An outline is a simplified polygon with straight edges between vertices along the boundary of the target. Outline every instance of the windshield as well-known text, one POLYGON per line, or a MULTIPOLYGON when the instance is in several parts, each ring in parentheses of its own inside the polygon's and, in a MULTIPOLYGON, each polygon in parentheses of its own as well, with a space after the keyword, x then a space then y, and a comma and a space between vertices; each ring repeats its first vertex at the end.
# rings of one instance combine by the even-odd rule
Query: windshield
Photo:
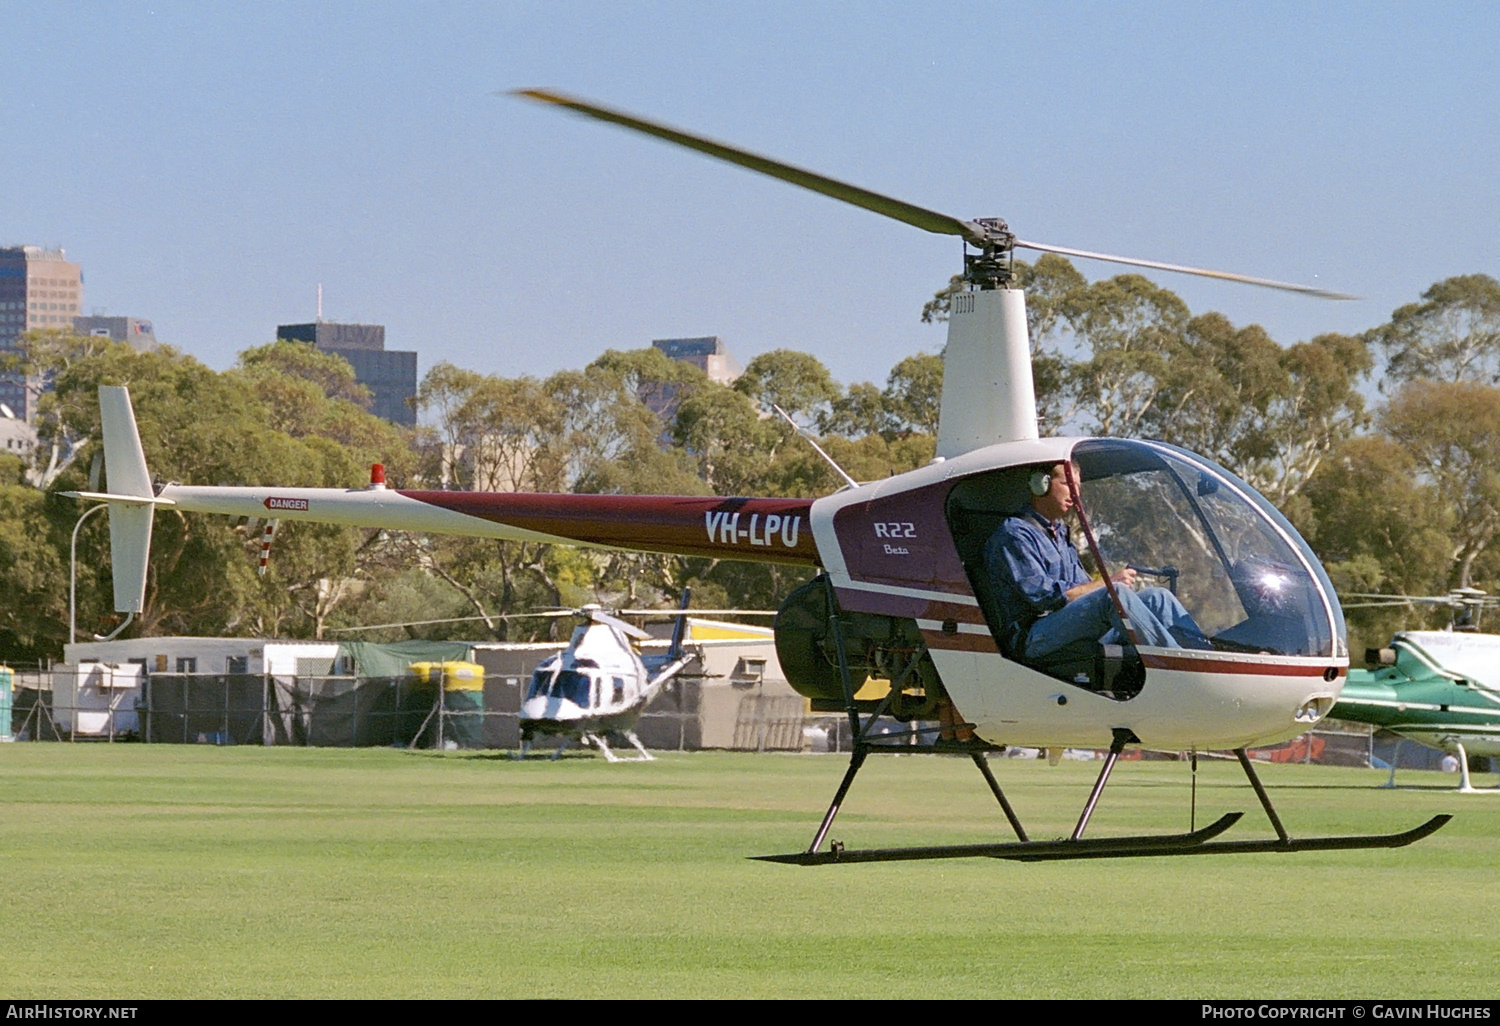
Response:
POLYGON ((528 699, 546 695, 552 678, 553 668, 545 665, 534 671, 526 697, 528 699))
POLYGON ((591 704, 590 697, 591 679, 587 674, 568 669, 554 672, 555 663, 553 666, 541 666, 534 672, 527 694, 527 699, 543 696, 566 699, 583 708, 588 708, 591 704))
POLYGON ((550 690, 551 697, 566 699, 583 708, 590 707, 590 679, 588 675, 574 670, 561 670, 550 690))
POLYGON ((1098 439, 1080 443, 1074 454, 1082 475, 1082 502, 1109 573, 1134 566, 1143 584, 1163 587, 1175 594, 1217 650, 1328 657, 1345 651, 1342 617, 1317 561, 1290 525, 1247 485, 1203 458, 1160 444, 1098 439))

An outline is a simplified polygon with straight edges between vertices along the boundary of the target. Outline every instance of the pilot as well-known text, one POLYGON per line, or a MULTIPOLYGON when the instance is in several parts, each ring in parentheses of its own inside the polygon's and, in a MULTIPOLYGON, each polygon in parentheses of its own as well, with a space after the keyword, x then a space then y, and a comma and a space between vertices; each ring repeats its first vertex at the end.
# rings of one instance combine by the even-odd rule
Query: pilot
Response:
MULTIPOLYGON (((1116 643, 1130 640, 1103 580, 1093 580, 1083 568, 1062 518, 1077 504, 1063 463, 1035 469, 1029 479, 1031 502, 1022 512, 1006 519, 985 544, 984 560, 1006 633, 1001 643, 1013 658, 1041 667, 1072 642, 1087 638, 1116 643)), ((1137 572, 1128 566, 1111 575, 1122 608, 1141 646, 1210 648, 1208 641, 1177 597, 1164 588, 1147 587, 1135 592, 1137 572)))

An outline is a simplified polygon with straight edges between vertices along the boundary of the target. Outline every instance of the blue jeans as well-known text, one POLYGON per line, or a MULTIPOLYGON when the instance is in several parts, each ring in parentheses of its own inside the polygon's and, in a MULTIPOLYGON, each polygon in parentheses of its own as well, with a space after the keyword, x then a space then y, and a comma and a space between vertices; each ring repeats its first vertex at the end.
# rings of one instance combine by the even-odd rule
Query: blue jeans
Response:
MULTIPOLYGON (((1042 659, 1071 643, 1086 638, 1095 638, 1108 643, 1122 643, 1128 640, 1107 588, 1101 587, 1038 619, 1028 633, 1024 657, 1029 660, 1042 659)), ((1152 647, 1178 647, 1209 648, 1208 641, 1180 601, 1168 589, 1149 587, 1137 592, 1121 586, 1116 589, 1120 602, 1140 644, 1152 647)))

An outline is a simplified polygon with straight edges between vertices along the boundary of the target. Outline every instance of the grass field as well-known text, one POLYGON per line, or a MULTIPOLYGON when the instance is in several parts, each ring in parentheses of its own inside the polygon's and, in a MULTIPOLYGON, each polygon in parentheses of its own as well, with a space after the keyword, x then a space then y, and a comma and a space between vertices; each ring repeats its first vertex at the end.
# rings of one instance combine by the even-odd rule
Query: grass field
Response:
MULTIPOLYGON (((1411 790, 1378 790, 1379 772, 1270 765, 1262 775, 1293 835, 1403 830, 1442 810, 1459 816, 1429 841, 1394 851, 1017 864, 972 860, 802 869, 745 860, 805 846, 846 764, 842 757, 672 753, 651 764, 609 765, 591 758, 515 763, 491 754, 117 745, 13 744, 0 748, 3 781, 0 996, 7 997, 1010 997, 1483 997, 1500 992, 1491 936, 1500 899, 1500 797, 1452 795, 1453 776, 1404 773, 1411 790)), ((968 760, 927 757, 871 759, 832 833, 851 847, 1002 840, 1005 823, 968 760)), ((1129 763, 1119 767, 1090 828, 1091 835, 1186 828, 1189 777, 1185 763, 1129 763)), ((995 772, 1035 838, 1068 833, 1099 764, 998 759, 995 772)), ((1214 762, 1200 769, 1198 823, 1235 809, 1248 815, 1229 837, 1271 836, 1237 765, 1214 762)))

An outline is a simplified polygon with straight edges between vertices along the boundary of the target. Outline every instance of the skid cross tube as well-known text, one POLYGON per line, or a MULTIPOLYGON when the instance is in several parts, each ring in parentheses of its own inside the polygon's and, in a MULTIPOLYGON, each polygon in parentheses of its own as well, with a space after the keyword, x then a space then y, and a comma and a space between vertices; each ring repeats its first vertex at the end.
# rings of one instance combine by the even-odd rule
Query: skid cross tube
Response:
POLYGON ((1266 792, 1244 748, 1236 748, 1234 753, 1248 778, 1281 843, 1286 846, 1291 840, 1272 805, 1266 792))
POLYGON ((1071 837, 1071 841, 1079 841, 1082 837, 1083 833, 1113 769, 1126 744, 1139 740, 1131 730, 1124 728, 1112 728, 1112 741, 1102 768, 1071 837))
POLYGON ((985 754, 981 752, 973 752, 971 757, 997 800, 1016 835, 1020 842, 1027 842, 1029 839, 1027 834, 995 778, 989 766, 985 754))
POLYGON ((852 754, 850 764, 842 781, 807 851, 809 854, 817 852, 821 846, 857 773, 862 766, 869 752, 862 746, 856 748, 852 754))

